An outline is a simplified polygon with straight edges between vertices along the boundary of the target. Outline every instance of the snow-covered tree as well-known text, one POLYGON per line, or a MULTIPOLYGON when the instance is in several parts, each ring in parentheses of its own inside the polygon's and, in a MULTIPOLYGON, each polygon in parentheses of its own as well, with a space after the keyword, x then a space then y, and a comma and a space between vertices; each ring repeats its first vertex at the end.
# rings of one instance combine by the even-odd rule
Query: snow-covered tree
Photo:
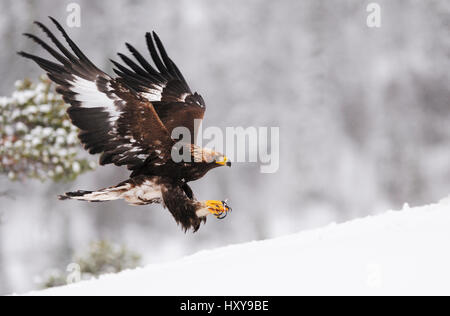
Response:
POLYGON ((54 92, 54 87, 46 77, 42 76, 37 83, 27 80, 15 82, 16 89, 10 97, 0 97, 0 174, 6 175, 12 180, 22 180, 28 178, 36 178, 42 180, 67 181, 75 179, 78 175, 95 168, 96 163, 81 157, 80 145, 77 136, 77 130, 71 123, 66 113, 67 106, 59 95, 54 92))
MULTIPOLYGON (((125 270, 137 268, 141 263, 141 256, 137 253, 127 248, 126 246, 114 244, 106 241, 97 241, 90 244, 88 251, 79 256, 74 256, 73 261, 79 269, 80 276, 80 280, 89 280, 104 274, 118 273, 125 270)), ((37 279, 38 283, 40 283, 42 288, 49 288, 57 286, 62 286, 67 284, 67 271, 53 269, 46 272, 44 276, 37 279)))

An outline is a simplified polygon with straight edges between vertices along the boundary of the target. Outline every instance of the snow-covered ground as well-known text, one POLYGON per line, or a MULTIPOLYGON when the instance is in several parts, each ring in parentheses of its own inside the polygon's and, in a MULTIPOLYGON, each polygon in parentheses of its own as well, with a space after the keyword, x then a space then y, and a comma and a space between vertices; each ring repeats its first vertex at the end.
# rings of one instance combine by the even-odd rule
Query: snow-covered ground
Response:
POLYGON ((206 251, 169 263, 151 265, 144 268, 101 277, 97 280, 87 281, 65 287, 30 293, 34 295, 239 295, 418 295, 450 295, 450 198, 436 204, 414 208, 404 207, 403 211, 390 211, 380 216, 370 217, 275 239, 230 246, 210 251, 206 251))

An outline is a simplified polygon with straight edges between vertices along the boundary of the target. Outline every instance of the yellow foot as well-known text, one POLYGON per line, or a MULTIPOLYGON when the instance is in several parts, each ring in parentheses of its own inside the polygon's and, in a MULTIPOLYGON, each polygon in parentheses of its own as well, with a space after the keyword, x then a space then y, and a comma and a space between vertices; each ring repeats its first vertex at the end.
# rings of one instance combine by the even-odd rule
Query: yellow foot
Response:
POLYGON ((208 209, 208 211, 219 219, 222 219, 226 217, 228 213, 232 211, 231 207, 229 207, 226 201, 210 200, 209 200, 205 202, 205 203, 208 209))

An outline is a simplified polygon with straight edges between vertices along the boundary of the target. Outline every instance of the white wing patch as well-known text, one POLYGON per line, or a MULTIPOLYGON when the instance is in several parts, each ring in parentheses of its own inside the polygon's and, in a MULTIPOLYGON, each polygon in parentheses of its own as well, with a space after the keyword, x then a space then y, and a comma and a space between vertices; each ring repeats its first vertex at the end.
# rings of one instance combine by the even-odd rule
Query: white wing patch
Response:
MULTIPOLYGON (((141 92, 139 95, 144 98, 151 102, 157 102, 161 101, 163 92, 166 87, 166 84, 154 84, 150 87, 146 87, 146 92, 141 92)), ((189 93, 184 93, 178 97, 177 99, 179 102, 183 102, 187 99, 185 98, 191 94, 189 93)))
POLYGON ((152 87, 146 88, 146 90, 147 92, 140 93, 141 96, 145 98, 149 101, 152 102, 156 102, 161 101, 163 89, 164 89, 166 85, 165 84, 157 85, 153 84, 152 87))
POLYGON ((114 103, 115 100, 110 98, 109 96, 102 92, 98 90, 96 82, 90 81, 74 75, 75 79, 72 84, 71 90, 77 94, 74 96, 75 100, 81 102, 81 107, 86 108, 103 108, 109 115, 112 122, 116 121, 120 117, 121 113, 117 108, 114 103))
POLYGON ((185 93, 180 96, 180 101, 183 102, 187 99, 185 98, 191 94, 189 93, 185 93))

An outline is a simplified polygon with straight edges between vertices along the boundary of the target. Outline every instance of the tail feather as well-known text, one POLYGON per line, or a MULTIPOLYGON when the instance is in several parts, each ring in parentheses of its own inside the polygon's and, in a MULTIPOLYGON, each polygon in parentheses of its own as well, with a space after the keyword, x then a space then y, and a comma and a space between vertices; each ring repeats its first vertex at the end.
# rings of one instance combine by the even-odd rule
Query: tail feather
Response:
POLYGON ((101 202, 117 200, 122 198, 122 194, 126 191, 126 188, 122 186, 117 186, 119 187, 115 187, 104 189, 97 191, 85 191, 81 190, 73 192, 68 192, 63 195, 58 196, 59 200, 66 200, 71 199, 84 201, 95 202, 101 202))
POLYGON ((94 191, 83 191, 81 190, 73 192, 68 192, 58 197, 61 200, 66 200, 70 199, 93 202, 102 202, 123 199, 132 205, 145 205, 153 203, 162 203, 162 197, 160 181, 160 177, 153 177, 139 176, 120 183, 116 186, 94 191))
POLYGON ((68 192, 63 195, 59 195, 58 198, 60 200, 65 200, 77 197, 82 197, 85 195, 87 195, 93 193, 93 191, 89 191, 77 190, 79 191, 72 192, 68 192))

